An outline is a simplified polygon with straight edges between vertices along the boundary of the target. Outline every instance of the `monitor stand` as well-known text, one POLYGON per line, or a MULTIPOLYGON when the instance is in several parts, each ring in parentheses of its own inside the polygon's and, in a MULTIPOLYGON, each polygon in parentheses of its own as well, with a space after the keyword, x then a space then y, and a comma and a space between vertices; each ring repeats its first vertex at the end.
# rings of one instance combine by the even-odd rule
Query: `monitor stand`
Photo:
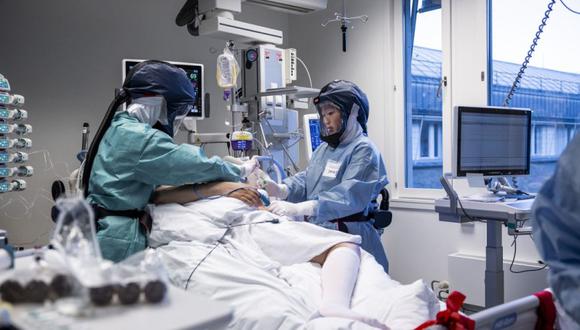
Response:
POLYGON ((489 185, 486 186, 485 180, 483 175, 478 173, 468 173, 466 176, 468 187, 472 190, 473 194, 465 196, 464 195, 462 199, 480 202, 497 202, 502 201, 503 197, 496 195, 494 191, 489 189, 489 185))
POLYGON ((491 191, 487 191, 487 192, 480 193, 468 196, 466 196, 462 199, 473 201, 484 202, 498 202, 503 201, 504 197, 500 195, 498 195, 491 191))

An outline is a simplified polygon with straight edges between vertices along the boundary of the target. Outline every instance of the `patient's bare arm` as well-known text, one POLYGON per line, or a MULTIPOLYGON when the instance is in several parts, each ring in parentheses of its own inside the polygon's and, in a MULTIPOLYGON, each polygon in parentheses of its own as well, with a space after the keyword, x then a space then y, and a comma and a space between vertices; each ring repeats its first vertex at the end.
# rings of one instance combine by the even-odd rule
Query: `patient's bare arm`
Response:
POLYGON ((211 196, 222 195, 238 199, 251 206, 257 207, 262 206, 259 194, 250 186, 242 183, 232 182, 214 182, 212 183, 193 185, 185 185, 177 187, 172 187, 166 186, 158 188, 154 194, 152 201, 156 204, 160 204, 175 203, 184 204, 211 196), (246 189, 238 189, 240 188, 248 188, 246 189))

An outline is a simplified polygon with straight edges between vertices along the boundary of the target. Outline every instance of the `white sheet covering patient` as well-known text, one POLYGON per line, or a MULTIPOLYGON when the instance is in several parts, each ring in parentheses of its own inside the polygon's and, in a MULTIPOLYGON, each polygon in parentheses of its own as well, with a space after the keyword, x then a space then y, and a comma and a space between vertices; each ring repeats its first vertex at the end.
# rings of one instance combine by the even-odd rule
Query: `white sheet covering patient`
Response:
MULTIPOLYGON (((241 283, 255 287, 259 284, 276 292, 285 291, 279 299, 303 300, 305 298, 282 289, 291 281, 284 276, 285 268, 311 261, 322 266, 319 272, 321 290, 317 308, 291 313, 283 323, 296 324, 299 320, 290 321, 291 318, 308 315, 302 323, 321 317, 332 317, 358 321, 372 327, 387 329, 386 325, 362 311, 356 311, 351 308, 352 298, 361 265, 360 237, 326 229, 312 224, 292 221, 285 217, 280 217, 264 210, 251 207, 235 198, 222 197, 218 199, 204 199, 186 205, 168 204, 155 207, 152 211, 154 222, 149 241, 151 246, 157 247, 166 255, 174 283, 183 287, 194 286, 213 297, 229 300, 233 297, 221 296, 215 291, 224 288, 224 292, 235 292, 226 288, 241 283), (211 269, 217 269, 216 264, 220 264, 221 274, 214 272, 211 281, 201 273, 211 269), (265 271, 269 276, 257 274, 265 271), (199 282, 202 277, 206 283, 199 282)), ((370 261, 379 277, 383 277, 386 284, 393 285, 393 281, 383 272, 370 255, 363 251, 367 265, 370 261)), ((418 316, 417 324, 435 312, 437 301, 432 297, 432 305, 424 315, 418 316)), ((265 301, 277 302, 276 295, 268 294, 265 301)), ((284 325, 271 323, 266 326, 284 327, 284 325)), ((266 324, 259 324, 257 328, 265 328, 266 324)), ((252 299, 242 294, 243 300, 252 299)), ((183 198, 177 198, 183 203, 183 198)))

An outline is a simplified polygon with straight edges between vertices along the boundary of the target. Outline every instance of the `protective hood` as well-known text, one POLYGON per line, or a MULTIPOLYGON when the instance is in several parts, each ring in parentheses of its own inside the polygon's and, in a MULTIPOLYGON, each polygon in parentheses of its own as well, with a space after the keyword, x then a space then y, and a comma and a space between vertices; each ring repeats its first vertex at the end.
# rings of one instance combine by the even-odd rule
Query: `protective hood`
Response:
POLYGON ((344 123, 340 131, 331 135, 325 135, 321 128, 321 139, 333 147, 337 147, 347 127, 347 123, 353 109, 358 112, 356 119, 362 130, 363 134, 367 134, 367 124, 369 112, 369 105, 367 96, 359 87, 350 81, 340 80, 336 80, 329 83, 322 88, 319 95, 313 101, 322 119, 321 105, 329 102, 336 106, 340 109, 344 123))
POLYGON ((343 80, 334 80, 322 88, 319 96, 314 99, 315 106, 321 102, 328 101, 338 105, 345 113, 347 119, 349 116, 352 108, 355 103, 359 106, 359 111, 357 119, 363 130, 363 133, 367 134, 367 124, 369 113, 369 103, 366 94, 355 84, 349 81, 343 80))
POLYGON ((160 114, 157 123, 152 126, 163 131, 173 137, 174 129, 174 121, 178 118, 184 117, 194 106, 196 98, 195 90, 185 71, 168 63, 160 61, 150 60, 138 64, 128 74, 123 85, 123 90, 130 96, 130 101, 152 96, 159 96, 164 98, 165 102, 165 108, 160 114))
POLYGON ((340 143, 346 144, 351 142, 362 134, 362 128, 357 119, 359 111, 360 111, 359 106, 355 104, 352 109, 347 121, 346 127, 343 133, 340 138, 340 143))

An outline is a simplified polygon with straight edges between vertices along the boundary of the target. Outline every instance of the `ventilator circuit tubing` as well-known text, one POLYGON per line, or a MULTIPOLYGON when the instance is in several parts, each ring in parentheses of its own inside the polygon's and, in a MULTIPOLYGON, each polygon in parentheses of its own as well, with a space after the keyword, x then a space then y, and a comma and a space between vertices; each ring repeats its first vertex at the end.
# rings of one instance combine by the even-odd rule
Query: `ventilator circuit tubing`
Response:
POLYGON ((256 158, 260 161, 271 161, 275 166, 273 167, 275 172, 277 176, 276 183, 278 183, 278 184, 282 183, 282 180, 286 178, 282 167, 280 163, 275 160, 272 156, 259 156, 256 158))

